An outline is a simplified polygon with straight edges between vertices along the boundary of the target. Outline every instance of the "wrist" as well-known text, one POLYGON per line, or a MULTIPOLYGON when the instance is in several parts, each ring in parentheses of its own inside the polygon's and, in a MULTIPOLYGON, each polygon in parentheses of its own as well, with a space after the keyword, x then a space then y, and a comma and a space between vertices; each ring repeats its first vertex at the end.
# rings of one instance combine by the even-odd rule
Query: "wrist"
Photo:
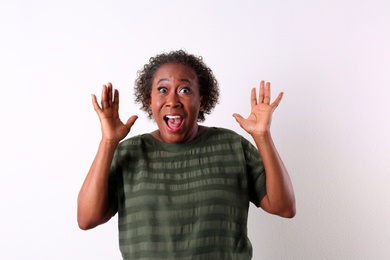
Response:
POLYGON ((102 146, 106 149, 116 149, 117 145, 118 147, 119 142, 120 141, 107 139, 102 138, 100 142, 100 146, 102 146))
POLYGON ((255 132, 251 133, 251 136, 255 139, 267 139, 271 138, 271 134, 270 131, 258 131, 260 132, 255 132))
POLYGON ((268 132, 264 132, 253 134, 252 133, 252 138, 253 138, 256 144, 256 145, 260 150, 261 146, 262 148, 271 146, 273 145, 273 141, 272 138, 271 133, 267 131, 268 132))

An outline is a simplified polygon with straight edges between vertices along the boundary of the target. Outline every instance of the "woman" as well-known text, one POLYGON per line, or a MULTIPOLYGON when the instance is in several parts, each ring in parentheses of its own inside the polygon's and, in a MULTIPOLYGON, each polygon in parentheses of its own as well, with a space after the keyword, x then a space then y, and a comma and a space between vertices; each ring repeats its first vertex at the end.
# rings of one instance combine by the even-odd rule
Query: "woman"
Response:
POLYGON ((283 93, 279 94, 275 101, 270 104, 270 83, 261 82, 258 98, 254 88, 251 94, 251 113, 247 119, 238 114, 233 115, 242 128, 252 136, 257 148, 244 138, 230 130, 199 125, 217 104, 219 92, 218 84, 212 72, 200 58, 180 50, 158 55, 150 60, 139 73, 135 88, 136 101, 141 103, 141 108, 157 123, 158 129, 151 133, 135 136, 124 140, 138 116, 131 116, 126 123, 121 122, 118 115, 119 97, 118 89, 113 90, 112 85, 103 86, 101 104, 97 103, 97 97, 93 95, 93 106, 101 121, 102 136, 97 153, 80 191, 78 199, 78 224, 81 229, 90 229, 107 221, 118 212, 119 239, 121 252, 124 259, 251 259, 252 247, 247 235, 247 220, 250 201, 267 212, 289 218, 295 216, 295 199, 290 177, 273 143, 270 131, 272 113, 281 101, 283 93))

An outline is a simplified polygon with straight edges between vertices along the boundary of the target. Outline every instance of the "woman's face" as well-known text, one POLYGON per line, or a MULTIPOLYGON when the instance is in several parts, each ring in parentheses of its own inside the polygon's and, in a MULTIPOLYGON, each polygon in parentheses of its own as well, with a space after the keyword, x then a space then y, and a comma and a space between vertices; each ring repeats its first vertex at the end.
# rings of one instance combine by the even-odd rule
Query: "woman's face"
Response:
POLYGON ((179 143, 191 141, 197 136, 198 130, 198 126, 197 122, 198 114, 201 109, 201 102, 200 89, 196 75, 193 69, 185 65, 168 63, 161 66, 154 75, 152 83, 152 89, 150 99, 150 109, 159 129, 159 138, 163 141, 169 143, 179 143))

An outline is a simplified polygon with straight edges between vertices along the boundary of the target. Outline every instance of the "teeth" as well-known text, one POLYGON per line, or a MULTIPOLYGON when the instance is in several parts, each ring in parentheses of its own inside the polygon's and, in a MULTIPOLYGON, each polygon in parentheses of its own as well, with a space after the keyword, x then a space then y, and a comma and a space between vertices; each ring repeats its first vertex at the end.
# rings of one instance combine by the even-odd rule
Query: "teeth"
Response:
POLYGON ((172 119, 176 119, 181 118, 181 117, 177 115, 175 116, 166 116, 167 118, 172 119))

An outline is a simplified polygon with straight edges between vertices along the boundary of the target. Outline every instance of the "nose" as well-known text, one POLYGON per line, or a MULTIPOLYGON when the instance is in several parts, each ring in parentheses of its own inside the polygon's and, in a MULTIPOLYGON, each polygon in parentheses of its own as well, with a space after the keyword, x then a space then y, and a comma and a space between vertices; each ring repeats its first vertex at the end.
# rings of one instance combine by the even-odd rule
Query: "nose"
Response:
POLYGON ((166 105, 168 107, 174 108, 182 106, 181 105, 180 98, 178 94, 177 93, 173 91, 174 92, 172 92, 167 96, 166 105))

